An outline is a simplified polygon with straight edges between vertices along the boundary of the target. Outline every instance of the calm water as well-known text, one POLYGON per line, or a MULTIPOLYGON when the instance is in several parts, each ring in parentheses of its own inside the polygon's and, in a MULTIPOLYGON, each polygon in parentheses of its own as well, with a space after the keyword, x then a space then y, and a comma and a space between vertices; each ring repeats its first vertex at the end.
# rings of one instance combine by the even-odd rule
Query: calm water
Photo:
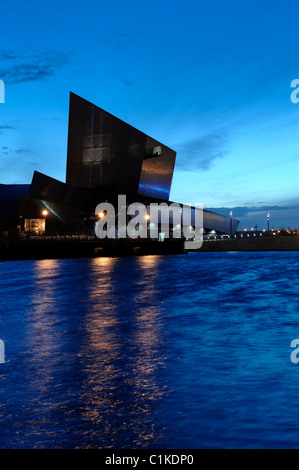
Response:
POLYGON ((0 364, 0 448, 295 448, 299 446, 299 365, 291 362, 290 340, 299 337, 299 252, 256 253, 196 253, 187 255, 65 260, 15 261, 0 263, 0 338, 5 342, 6 364, 0 364))

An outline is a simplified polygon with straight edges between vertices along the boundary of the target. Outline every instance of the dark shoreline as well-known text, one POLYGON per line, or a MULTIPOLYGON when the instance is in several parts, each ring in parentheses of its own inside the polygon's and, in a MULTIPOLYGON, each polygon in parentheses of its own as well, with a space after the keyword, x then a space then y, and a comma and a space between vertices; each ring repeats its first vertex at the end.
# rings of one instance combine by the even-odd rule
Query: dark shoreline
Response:
POLYGON ((0 242, 0 261, 11 260, 40 259, 50 259, 79 258, 86 257, 90 258, 99 257, 114 257, 131 256, 154 255, 182 254, 186 253, 183 240, 169 240, 162 242, 151 240, 128 240, 123 240, 26 240, 6 241, 0 242))
MULTIPOLYGON (((4 241, 0 242, 0 261, 11 260, 40 259, 55 259, 88 257, 92 258, 97 257, 113 257, 132 256, 155 255, 188 254, 185 249, 183 240, 165 240, 161 242, 154 240, 128 240, 24 240, 4 241)), ((246 251, 270 251, 299 250, 299 236, 276 236, 276 237, 212 240, 206 240, 198 251, 205 252, 246 251)))

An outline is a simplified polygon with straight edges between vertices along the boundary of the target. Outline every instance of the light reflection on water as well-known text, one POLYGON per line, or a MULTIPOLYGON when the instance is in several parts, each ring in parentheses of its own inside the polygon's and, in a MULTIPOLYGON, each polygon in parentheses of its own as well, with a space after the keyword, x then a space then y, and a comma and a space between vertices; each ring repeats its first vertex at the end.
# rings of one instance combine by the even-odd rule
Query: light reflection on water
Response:
POLYGON ((298 369, 290 360, 289 341, 299 336, 298 320, 299 294, 299 252, 275 253, 201 253, 184 256, 149 256, 145 257, 26 261, 0 263, 0 338, 5 341, 7 363, 0 365, 0 448, 156 448, 297 447, 299 435, 299 409, 297 405, 298 369))
MULTIPOLYGON (((157 301, 155 283, 157 274, 154 269, 147 278, 147 268, 154 268, 154 264, 158 262, 158 258, 147 257, 138 259, 137 267, 140 277, 137 282, 137 288, 133 284, 132 289, 125 288, 121 296, 119 291, 121 287, 114 279, 114 269, 117 269, 117 259, 95 259, 91 265, 91 276, 100 281, 90 285, 87 302, 90 307, 86 313, 84 324, 86 341, 81 350, 81 356, 84 357, 83 371, 86 377, 81 397, 84 402, 82 417, 92 422, 93 426, 101 428, 101 439, 105 441, 107 447, 112 446, 111 438, 126 446, 145 447, 157 438, 154 420, 151 416, 152 406, 159 398, 163 392, 157 383, 155 373, 157 362, 161 360, 159 352, 162 338, 159 329, 158 311, 154 306, 157 301), (105 273, 105 282, 102 282, 103 268, 105 273), (146 301, 150 306, 143 306, 146 301)), ((94 430, 95 439, 98 434, 94 430)))

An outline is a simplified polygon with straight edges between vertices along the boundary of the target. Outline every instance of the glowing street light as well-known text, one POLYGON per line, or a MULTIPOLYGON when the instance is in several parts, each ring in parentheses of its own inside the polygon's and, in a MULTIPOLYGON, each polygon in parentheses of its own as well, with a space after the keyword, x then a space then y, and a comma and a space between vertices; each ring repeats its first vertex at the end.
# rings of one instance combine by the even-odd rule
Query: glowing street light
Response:
POLYGON ((46 230, 46 218, 48 214, 48 210, 44 209, 42 212, 42 216, 43 215, 45 219, 44 226, 44 234, 46 230))

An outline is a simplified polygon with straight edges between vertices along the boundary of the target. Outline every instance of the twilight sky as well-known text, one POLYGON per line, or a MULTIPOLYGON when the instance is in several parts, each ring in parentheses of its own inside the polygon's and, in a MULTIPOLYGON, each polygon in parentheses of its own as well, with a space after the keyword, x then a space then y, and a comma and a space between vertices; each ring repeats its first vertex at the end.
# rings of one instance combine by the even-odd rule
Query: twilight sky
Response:
POLYGON ((5 83, 6 102, 0 105, 0 183, 30 183, 34 169, 65 182, 69 92, 74 92, 177 151, 177 157, 170 200, 191 203, 203 203, 204 207, 228 215, 231 210, 240 221, 240 229, 257 225, 261 229, 266 227, 266 214, 270 212, 270 227, 299 227, 299 105, 291 102, 291 82, 299 77, 298 0, 50 0, 1 0, 0 61, 0 77, 5 83))

